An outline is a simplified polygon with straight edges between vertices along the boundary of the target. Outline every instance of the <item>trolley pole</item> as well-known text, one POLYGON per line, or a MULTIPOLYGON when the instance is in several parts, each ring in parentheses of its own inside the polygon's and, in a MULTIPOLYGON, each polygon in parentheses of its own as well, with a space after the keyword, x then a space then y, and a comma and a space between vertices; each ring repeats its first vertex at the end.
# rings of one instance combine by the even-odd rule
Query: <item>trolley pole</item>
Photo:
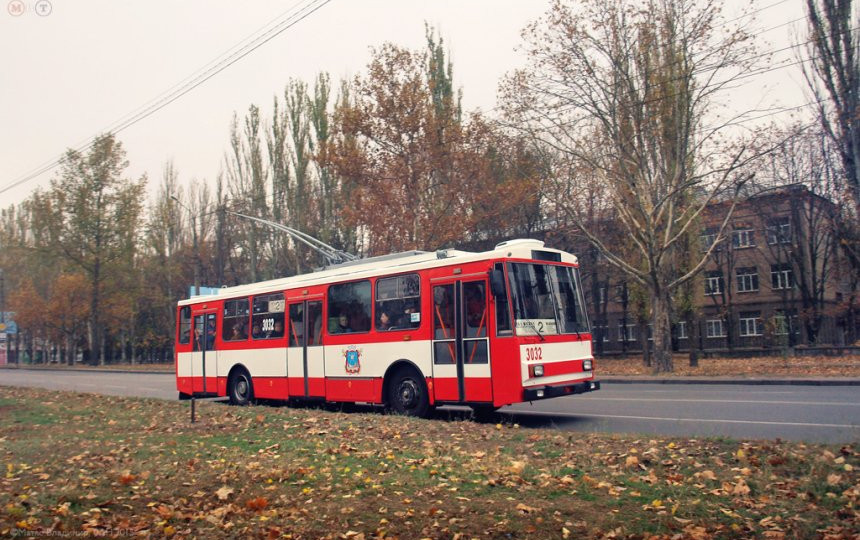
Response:
POLYGON ((0 267, 0 325, 2 325, 5 336, 5 343, 1 346, 5 347, 5 362, 9 364, 10 342, 10 334, 6 332, 5 323, 5 311, 6 307, 5 298, 5 277, 4 270, 0 267))
MULTIPOLYGON (((0 323, 3 327, 3 333, 5 333, 5 344, 1 345, 5 348, 5 361, 7 365, 10 363, 11 342, 11 334, 7 332, 5 325, 6 322, 5 317, 6 310, 5 291, 5 275, 4 270, 0 267, 0 323)), ((16 367, 17 365, 17 349, 16 347, 16 367)))

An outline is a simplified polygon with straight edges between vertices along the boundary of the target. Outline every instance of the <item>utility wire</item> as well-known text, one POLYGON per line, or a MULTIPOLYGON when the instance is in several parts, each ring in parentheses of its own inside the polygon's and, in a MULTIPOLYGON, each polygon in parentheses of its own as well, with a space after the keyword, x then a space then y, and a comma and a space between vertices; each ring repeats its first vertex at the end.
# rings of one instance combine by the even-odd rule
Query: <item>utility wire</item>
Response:
MULTIPOLYGON (((115 122, 109 131, 114 134, 122 131, 148 117, 190 92, 296 24, 329 3, 332 0, 309 0, 299 11, 283 20, 253 39, 247 37, 239 43, 251 40, 248 44, 241 47, 222 60, 210 62, 206 70, 196 76, 185 78, 187 82, 175 85, 175 89, 152 101, 151 105, 147 106, 138 112, 127 115, 126 119, 115 122)), ((61 156, 16 180, 0 189, 1 194, 41 175, 62 163, 65 157, 61 156)), ((76 149, 77 152, 82 152, 92 147, 93 142, 88 143, 76 149)))
MULTIPOLYGON (((703 86, 702 90, 725 85, 733 82, 758 76, 775 71, 818 60, 818 56, 803 58, 787 64, 787 59, 779 65, 752 71, 734 76, 729 79, 716 82, 703 86)), ((677 97, 682 92, 676 92, 644 100, 638 100, 625 104, 621 104, 618 108, 622 110, 655 103, 677 97)), ((676 82, 682 82, 691 76, 717 70, 719 66, 709 66, 695 70, 688 76, 680 76, 666 81, 667 83, 676 82)), ((554 114, 562 114, 582 107, 575 104, 557 105, 559 107, 554 114)), ((812 40, 773 51, 780 52, 805 45, 813 41, 812 40)), ((753 60, 772 53, 763 53, 749 58, 743 61, 753 60)), ((855 32, 859 27, 849 29, 841 33, 855 32)), ((492 109, 498 111, 499 106, 492 109)))

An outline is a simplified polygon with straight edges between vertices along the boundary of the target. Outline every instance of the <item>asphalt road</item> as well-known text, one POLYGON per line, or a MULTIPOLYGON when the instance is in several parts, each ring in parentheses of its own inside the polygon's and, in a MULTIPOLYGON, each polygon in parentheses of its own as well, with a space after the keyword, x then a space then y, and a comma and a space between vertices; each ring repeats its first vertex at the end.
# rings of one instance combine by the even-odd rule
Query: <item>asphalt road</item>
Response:
MULTIPOLYGON (((604 383, 600 391, 584 395, 559 398, 502 408, 500 418, 513 420, 524 426, 578 431, 690 437, 715 436, 750 439, 777 439, 838 443, 860 442, 860 386, 773 386, 686 384, 680 385, 604 383)), ((51 389, 146 397, 174 400, 177 395, 172 374, 18 370, 0 369, 0 385, 41 387, 51 389)), ((437 412, 438 419, 463 417, 454 407, 437 412)))

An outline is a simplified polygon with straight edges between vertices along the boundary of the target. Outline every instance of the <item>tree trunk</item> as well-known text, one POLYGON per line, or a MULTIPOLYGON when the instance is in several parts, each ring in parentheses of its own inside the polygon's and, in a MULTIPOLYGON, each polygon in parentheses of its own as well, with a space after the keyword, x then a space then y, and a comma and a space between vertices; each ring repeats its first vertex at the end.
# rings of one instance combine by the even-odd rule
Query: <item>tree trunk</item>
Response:
POLYGON ((670 300, 667 294, 660 290, 651 290, 652 305, 653 337, 654 350, 653 353, 654 362, 657 372, 673 372, 673 362, 671 350, 670 323, 670 318, 669 314, 670 306, 670 300))
POLYGON ((699 356, 698 352, 699 342, 699 326, 698 321, 695 317, 691 316, 687 319, 688 333, 689 355, 689 367, 698 367, 698 362, 699 356))
POLYGON ((106 351, 106 340, 103 334, 99 336, 100 340, 98 345, 99 365, 105 365, 106 351))
POLYGON ((651 349, 649 345, 648 334, 648 328, 647 323, 640 322, 638 326, 639 333, 642 346, 643 358, 643 362, 645 367, 652 367, 653 361, 652 363, 651 349))

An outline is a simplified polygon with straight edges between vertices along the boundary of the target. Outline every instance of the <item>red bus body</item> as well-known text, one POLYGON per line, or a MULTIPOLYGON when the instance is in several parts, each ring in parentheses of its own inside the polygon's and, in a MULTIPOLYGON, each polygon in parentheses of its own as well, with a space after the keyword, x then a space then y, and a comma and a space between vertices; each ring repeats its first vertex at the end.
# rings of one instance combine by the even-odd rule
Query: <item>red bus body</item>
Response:
POLYGON ((215 295, 200 296, 178 302, 175 367, 179 396, 232 396, 279 400, 303 399, 380 404, 389 402, 393 374, 406 372, 418 376, 401 388, 407 400, 410 392, 424 392, 429 405, 457 404, 490 409, 521 402, 597 390, 601 386, 594 378, 591 334, 587 324, 575 255, 543 247, 542 241, 516 240, 499 244, 493 251, 474 253, 450 250, 436 253, 414 252, 347 263, 309 274, 222 289, 215 295), (381 312, 394 312, 387 320, 381 312))

